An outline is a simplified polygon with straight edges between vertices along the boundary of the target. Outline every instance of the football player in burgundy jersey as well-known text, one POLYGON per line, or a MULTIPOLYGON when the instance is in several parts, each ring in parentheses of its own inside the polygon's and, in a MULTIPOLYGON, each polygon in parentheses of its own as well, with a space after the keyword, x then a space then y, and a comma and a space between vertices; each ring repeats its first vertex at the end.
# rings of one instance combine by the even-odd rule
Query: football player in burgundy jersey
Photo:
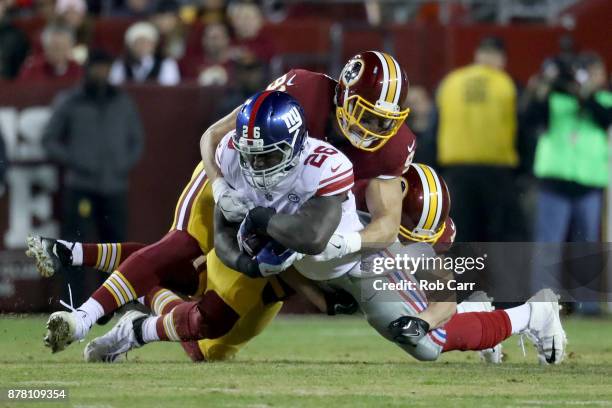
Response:
MULTIPOLYGON (((328 142, 343 152, 353 164, 355 181, 366 183, 362 210, 367 211, 372 217, 371 222, 364 230, 343 236, 335 236, 335 245, 326 247, 326 255, 328 259, 340 257, 360 250, 363 245, 385 246, 393 242, 399 233, 402 195, 400 176, 412 161, 416 146, 415 136, 404 122, 409 112, 406 102, 408 83, 406 74, 393 57, 385 53, 376 51, 366 51, 352 57, 342 69, 338 82, 326 75, 301 69, 294 69, 272 82, 268 88, 289 93, 303 106, 309 130, 314 137, 324 136, 328 142)), ((203 135, 200 144, 204 167, 212 184, 215 201, 229 221, 240 221, 249 210, 250 204, 223 181, 219 169, 214 161, 214 152, 222 137, 233 127, 238 109, 212 125, 203 135)))

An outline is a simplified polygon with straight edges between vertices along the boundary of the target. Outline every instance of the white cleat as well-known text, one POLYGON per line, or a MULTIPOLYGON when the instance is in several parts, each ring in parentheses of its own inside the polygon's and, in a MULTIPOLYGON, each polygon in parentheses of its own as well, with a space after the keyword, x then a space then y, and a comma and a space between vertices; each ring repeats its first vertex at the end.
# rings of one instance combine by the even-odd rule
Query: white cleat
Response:
POLYGON ((37 268, 41 276, 47 278, 52 276, 61 269, 65 262, 71 262, 71 250, 61 243, 54 239, 37 236, 33 235, 29 235, 26 240, 27 247, 26 254, 27 256, 35 259, 37 268))
POLYGON ((84 332, 81 328, 83 325, 82 318, 75 312, 59 311, 51 314, 46 324, 47 330, 44 340, 45 346, 51 348, 52 352, 55 353, 63 350, 74 341, 80 340, 84 337, 78 333, 84 332))
POLYGON ((558 302, 559 296, 550 289, 542 289, 527 301, 531 307, 531 314, 528 326, 521 334, 525 334, 528 339, 532 341, 537 351, 540 364, 558 364, 563 361, 565 354, 565 347, 567 343, 566 334, 562 326, 559 314, 560 307, 558 302))
POLYGON ((105 362, 110 363, 123 361, 130 350, 141 347, 141 344, 136 340, 136 336, 134 330, 134 322, 148 316, 145 314, 135 310, 126 312, 111 330, 102 336, 96 338, 87 344, 84 350, 84 360, 87 362, 105 362))
MULTIPOLYGON (((489 312, 495 310, 492 304, 492 298, 488 297, 486 293, 482 291, 476 291, 465 300, 457 305, 457 313, 476 312, 489 312)), ((501 364, 503 358, 502 347, 501 343, 493 347, 485 350, 482 350, 478 352, 482 361, 492 364, 501 364)))

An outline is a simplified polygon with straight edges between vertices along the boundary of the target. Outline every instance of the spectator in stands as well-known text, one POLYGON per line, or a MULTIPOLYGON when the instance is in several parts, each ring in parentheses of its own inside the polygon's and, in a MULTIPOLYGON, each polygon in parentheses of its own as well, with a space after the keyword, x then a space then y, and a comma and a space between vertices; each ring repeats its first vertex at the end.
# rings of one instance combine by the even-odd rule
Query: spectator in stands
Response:
POLYGON ((232 74, 233 64, 230 58, 230 39, 227 27, 221 23, 211 23, 206 26, 202 38, 202 42, 203 56, 194 58, 190 62, 186 60, 183 66, 184 71, 187 77, 197 79, 198 83, 203 86, 212 85, 227 85, 230 81, 232 74))
POLYGON ((514 192, 514 169, 518 166, 519 159, 515 145, 517 128, 516 89, 511 77, 504 71, 506 57, 504 45, 500 38, 489 37, 482 40, 475 53, 474 63, 454 70, 444 78, 438 90, 437 105, 439 116, 437 127, 437 158, 450 189, 453 202, 453 217, 458 226, 457 242, 505 241, 515 239, 507 233, 512 230, 510 223, 517 220, 507 214, 516 214, 518 206, 514 192))
POLYGON ((87 17, 87 5, 85 0, 57 0, 55 6, 56 20, 71 28, 75 34, 75 45, 72 51, 73 58, 81 65, 86 61, 89 45, 92 35, 93 26, 91 21, 87 17))
POLYGON ((124 91, 111 85, 107 80, 112 60, 105 52, 92 50, 86 66, 84 82, 79 86, 63 92, 56 99, 52 115, 42 137, 44 147, 50 159, 65 168, 64 187, 62 191, 62 237, 71 240, 106 242, 118 242, 126 240, 128 175, 139 159, 143 149, 143 134, 141 122, 136 108, 132 100, 124 91))
POLYGON ((16 77, 29 51, 29 44, 26 35, 12 24, 8 14, 8 10, 11 5, 11 1, 7 0, 0 0, 0 80, 5 79, 12 79, 16 77))
POLYGON ((262 33, 262 29, 264 22, 262 12, 258 5, 252 2, 244 0, 237 0, 230 3, 228 10, 228 16, 234 36, 233 47, 232 45, 234 56, 238 59, 245 57, 253 58, 268 63, 274 54, 274 45, 269 37, 262 33))
POLYGON ((126 82, 146 83, 144 82, 156 82, 161 85, 177 85, 180 81, 180 75, 177 62, 173 59, 169 58, 165 58, 156 51, 159 40, 159 35, 156 29, 151 23, 145 22, 138 22, 129 27, 125 35, 125 39, 126 51, 124 56, 114 62, 110 73, 110 82, 116 85, 126 82))
MULTIPOLYGON (((575 62, 558 63, 553 75, 545 75, 547 68, 535 81, 531 81, 528 91, 532 97, 526 111, 531 123, 538 123, 542 131, 537 144, 534 163, 534 172, 539 181, 534 233, 535 242, 598 242, 601 238, 603 191, 609 184, 609 148, 607 131, 612 123, 612 93, 608 90, 606 69, 602 58, 593 53, 585 53, 575 62)), ((560 282, 559 272, 536 268, 532 278, 534 287, 560 282)), ((579 287, 591 284, 594 291, 599 290, 599 270, 580 269, 579 287)), ((599 313, 599 304, 593 300, 579 304, 579 311, 589 314, 599 313)), ((578 301, 583 300, 581 287, 574 292, 578 301)), ((555 263, 547 258, 547 264, 555 263)))
POLYGON ((148 17, 152 10, 153 1, 146 0, 125 0, 114 7, 111 11, 111 15, 119 17, 126 17, 140 19, 148 17))
POLYGON ((180 59, 185 53, 185 35, 184 28, 178 14, 178 3, 174 0, 162 0, 158 2, 152 15, 150 21, 157 29, 160 35, 160 42, 159 47, 162 56, 172 58, 176 60, 180 59))
POLYGON ((268 81, 266 65, 255 59, 247 57, 235 62, 234 69, 234 79, 226 95, 221 102, 219 106, 219 117, 224 116, 232 111, 237 106, 242 104, 246 99, 266 86, 268 81))
POLYGON ((8 167, 8 161, 4 139, 4 137, 2 133, 0 129, 0 197, 3 196, 6 189, 5 184, 6 174, 8 167))
POLYGON ((80 79, 82 74, 81 66, 72 58, 72 51, 75 42, 73 31, 68 27, 64 25, 54 23, 47 26, 43 31, 41 35, 41 41, 43 48, 43 53, 39 55, 32 55, 26 60, 21 69, 18 79, 21 81, 72 81, 80 79))

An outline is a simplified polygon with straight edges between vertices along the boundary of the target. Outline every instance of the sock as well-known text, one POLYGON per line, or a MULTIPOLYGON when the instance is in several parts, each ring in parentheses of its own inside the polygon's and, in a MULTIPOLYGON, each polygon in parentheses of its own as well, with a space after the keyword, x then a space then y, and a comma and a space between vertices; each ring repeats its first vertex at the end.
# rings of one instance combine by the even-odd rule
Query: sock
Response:
POLYGON ((185 341, 198 340, 208 338, 213 339, 221 337, 228 333, 241 317, 213 291, 207 291, 199 301, 183 301, 174 308, 171 313, 160 316, 156 323, 158 337, 163 341, 185 341))
POLYGON ((443 352, 455 350, 483 350, 493 347, 510 336, 512 332, 509 317, 503 310, 488 312, 471 312, 459 314, 455 314, 451 319, 444 327, 447 337, 443 352))
POLYGON ((155 315, 161 315, 170 313, 174 308, 184 302, 181 298, 171 291, 165 288, 156 287, 145 296, 144 305, 153 311, 155 315))
POLYGON ((531 314, 531 307, 529 303, 526 303, 520 306, 504 310, 508 317, 510 321, 511 326, 512 334, 517 334, 524 330, 528 327, 529 321, 531 314))
POLYGON ((83 247, 81 243, 77 242, 72 242, 61 240, 56 240, 63 244, 67 248, 71 250, 72 256, 72 266, 81 266, 83 263, 83 247))
POLYGON ((157 322, 160 318, 159 316, 150 317, 146 318, 142 324, 142 339, 144 343, 148 343, 161 340, 157 333, 157 329, 156 328, 157 322))
POLYGON ((99 318, 105 315, 102 305, 94 299, 90 298, 78 308, 76 313, 80 315, 85 326, 81 328, 81 333, 77 333, 77 337, 83 338, 84 336, 99 318))
MULTIPOLYGON (((147 293, 161 282, 170 281, 176 272, 175 268, 177 264, 181 265, 192 260, 202 254, 198 242, 186 232, 174 230, 170 232, 161 240, 145 247, 132 254, 129 258, 122 262, 120 268, 114 271, 106 281, 91 296, 100 303, 107 314, 123 305, 147 293)), ((192 286, 198 286, 197 276, 194 272, 192 277, 195 281, 192 286)))
POLYGON ((120 264, 132 254, 146 246, 147 244, 130 242, 124 243, 111 243, 89 244, 78 244, 82 247, 81 264, 73 263, 75 265, 82 265, 94 268, 109 273, 118 268, 120 264))

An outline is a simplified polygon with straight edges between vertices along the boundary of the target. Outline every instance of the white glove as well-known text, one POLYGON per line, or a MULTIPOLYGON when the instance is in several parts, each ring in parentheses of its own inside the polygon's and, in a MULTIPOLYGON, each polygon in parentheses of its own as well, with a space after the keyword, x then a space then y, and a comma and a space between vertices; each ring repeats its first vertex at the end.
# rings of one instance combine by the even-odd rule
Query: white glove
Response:
POLYGON ((352 253, 359 251, 361 248, 361 237, 359 232, 351 232, 353 233, 339 234, 333 234, 323 252, 317 255, 313 256, 313 259, 318 262, 327 261, 333 259, 340 258, 352 253))
POLYGON ((254 205, 249 199, 241 195, 235 190, 229 186, 223 178, 218 178, 213 182, 212 187, 214 200, 216 204, 220 209, 227 220, 231 222, 241 222, 249 211, 254 205))

